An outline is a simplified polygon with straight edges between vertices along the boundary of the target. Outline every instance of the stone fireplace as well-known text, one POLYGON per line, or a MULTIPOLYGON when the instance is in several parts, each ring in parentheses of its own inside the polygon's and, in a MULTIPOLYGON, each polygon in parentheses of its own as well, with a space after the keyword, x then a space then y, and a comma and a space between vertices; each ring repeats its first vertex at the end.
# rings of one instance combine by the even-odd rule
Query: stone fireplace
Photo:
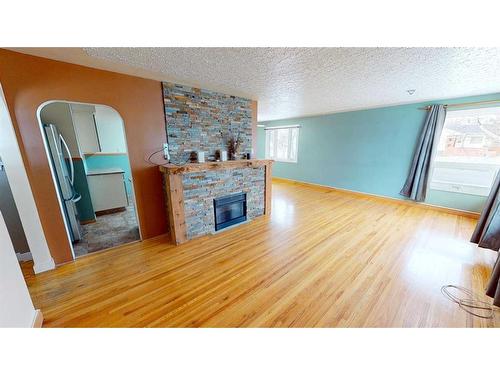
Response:
POLYGON ((172 163, 160 167, 163 176, 166 206, 169 218, 170 231, 173 241, 177 244, 190 240, 269 213, 271 208, 271 173, 272 161, 248 159, 248 155, 255 151, 257 118, 257 102, 248 99, 202 89, 164 82, 162 87, 165 112, 167 135, 172 163), (229 151, 228 143, 239 139, 237 152, 233 155, 236 160, 195 163, 190 162, 190 155, 201 151, 214 161, 219 151, 229 151), (235 200, 236 195, 240 196, 240 200, 235 200))
POLYGON ((163 175, 166 206, 169 217, 170 231, 173 242, 180 244, 189 240, 204 235, 217 232, 215 210, 215 202, 220 199, 233 197, 237 194, 245 194, 245 219, 240 221, 251 220, 259 216, 271 214, 271 177, 272 161, 252 159, 222 162, 190 163, 180 166, 171 164, 159 167, 163 175))

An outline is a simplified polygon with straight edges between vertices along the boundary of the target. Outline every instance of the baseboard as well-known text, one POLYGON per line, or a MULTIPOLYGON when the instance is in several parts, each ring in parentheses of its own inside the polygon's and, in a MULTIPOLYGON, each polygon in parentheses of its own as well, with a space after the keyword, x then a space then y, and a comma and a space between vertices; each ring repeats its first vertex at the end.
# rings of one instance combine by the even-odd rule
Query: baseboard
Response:
POLYGON ((379 195, 352 190, 334 187, 313 183, 279 177, 273 177, 273 180, 278 181, 284 182, 292 184, 308 186, 325 188, 334 191, 342 192, 367 197, 376 198, 382 200, 390 201, 394 203, 398 203, 406 205, 423 207, 439 211, 458 215, 476 219, 480 218, 480 213, 446 207, 434 205, 426 203, 418 202, 379 195))
POLYGON ((84 225, 92 223, 95 223, 96 221, 96 219, 91 219, 87 220, 83 220, 79 222, 81 223, 79 224, 84 225))
POLYGON ((55 263, 52 257, 50 259, 44 262, 38 263, 35 262, 34 266, 33 267, 35 274, 41 273, 47 271, 54 269, 55 269, 55 263))
POLYGON ((29 252, 21 253, 16 253, 17 258, 19 262, 22 262, 29 261, 33 260, 31 252, 27 251, 29 252))
POLYGON ((98 211, 96 211, 95 214, 97 216, 101 216, 116 213, 126 211, 126 207, 121 207, 117 208, 109 209, 98 211))
POLYGON ((41 328, 43 324, 43 315, 41 311, 42 310, 37 309, 35 312, 35 314, 32 325, 32 328, 41 328))

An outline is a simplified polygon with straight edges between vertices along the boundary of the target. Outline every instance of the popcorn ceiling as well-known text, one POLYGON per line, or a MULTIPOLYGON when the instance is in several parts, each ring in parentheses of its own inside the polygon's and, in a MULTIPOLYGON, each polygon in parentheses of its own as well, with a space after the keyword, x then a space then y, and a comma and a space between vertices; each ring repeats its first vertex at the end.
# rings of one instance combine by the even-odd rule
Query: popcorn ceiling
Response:
POLYGON ((500 92, 500 49, 496 48, 85 48, 85 53, 97 59, 115 63, 117 70, 143 69, 160 81, 168 81, 225 93, 258 101, 258 120, 262 121, 415 102, 500 92), (410 89, 417 89, 412 96, 406 92, 410 89))

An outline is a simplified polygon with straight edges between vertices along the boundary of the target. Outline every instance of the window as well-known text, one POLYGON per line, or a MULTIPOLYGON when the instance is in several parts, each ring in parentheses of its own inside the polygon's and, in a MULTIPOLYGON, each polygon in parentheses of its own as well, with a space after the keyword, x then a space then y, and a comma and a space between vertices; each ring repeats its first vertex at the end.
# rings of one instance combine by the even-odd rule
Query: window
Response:
POLYGON ((438 147, 438 151, 433 163, 433 170, 430 185, 430 189, 449 191, 484 196, 488 195, 500 165, 500 107, 490 107, 475 109, 448 111, 438 147))
POLYGON ((292 126, 266 128, 266 158, 284 162, 297 162, 299 125, 294 125, 292 126))

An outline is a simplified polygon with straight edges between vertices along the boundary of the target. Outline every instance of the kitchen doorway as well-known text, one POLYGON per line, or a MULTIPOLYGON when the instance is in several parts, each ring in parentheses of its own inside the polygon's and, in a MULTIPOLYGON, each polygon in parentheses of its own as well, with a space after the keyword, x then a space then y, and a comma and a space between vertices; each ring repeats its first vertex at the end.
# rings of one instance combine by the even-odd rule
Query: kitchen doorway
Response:
POLYGON ((141 239, 126 139, 122 118, 117 111, 107 105, 89 104, 60 101, 53 101, 43 105, 39 111, 39 120, 51 169, 54 182, 58 195, 60 206, 74 258, 139 240, 141 239))

